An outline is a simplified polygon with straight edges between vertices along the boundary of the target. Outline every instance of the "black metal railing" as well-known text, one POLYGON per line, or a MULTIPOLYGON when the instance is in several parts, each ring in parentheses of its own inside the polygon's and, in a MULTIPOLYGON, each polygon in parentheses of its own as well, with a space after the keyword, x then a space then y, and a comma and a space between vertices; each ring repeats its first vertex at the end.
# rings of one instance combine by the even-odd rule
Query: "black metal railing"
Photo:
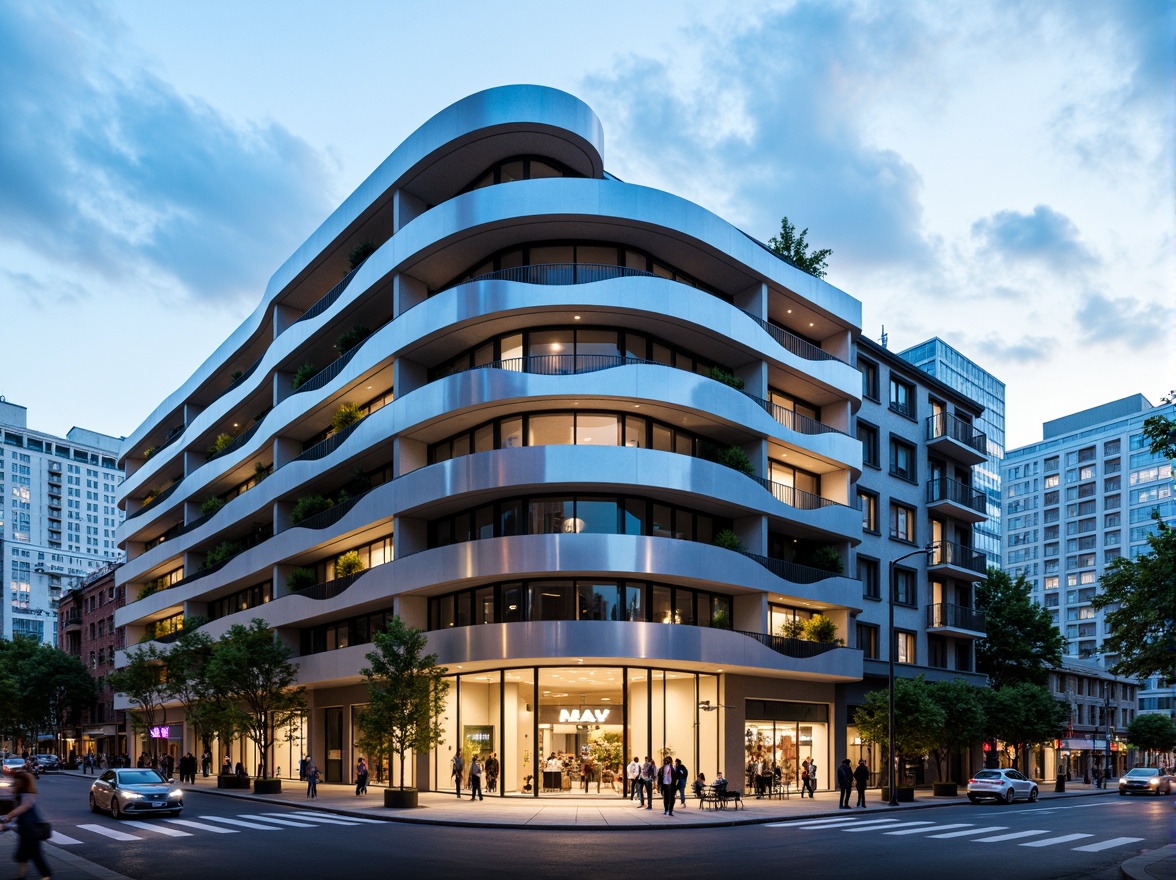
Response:
POLYGON ((553 263, 521 266, 494 271, 460 281, 437 291, 438 293, 464 284, 497 280, 539 285, 561 286, 591 283, 625 277, 663 277, 651 272, 616 265, 580 263, 553 263))
POLYGON ((292 592, 291 595, 303 596, 315 600, 324 600, 336 597, 354 584, 353 583, 372 569, 366 570, 292 592))
POLYGON ((317 301, 302 315, 294 323, 312 319, 323 313, 327 309, 336 301, 350 283, 359 267, 349 272, 344 278, 317 301))
POLYGON ((158 505, 172 494, 177 488, 182 481, 178 480, 155 496, 148 502, 145 503, 142 507, 126 516, 127 520, 133 519, 145 513, 158 505))
POLYGON ((833 577, 840 577, 839 573, 811 567, 778 559, 767 557, 741 550, 740 553, 761 565, 780 578, 798 584, 810 584, 833 577))
POLYGON ((291 526, 291 528, 299 528, 320 529, 328 527, 336 523, 365 496, 378 486, 337 504, 326 510, 310 516, 291 526))
POLYGON ((950 603, 937 603, 926 606, 927 622, 927 628, 942 628, 947 627, 966 630, 973 632, 986 633, 986 621, 984 613, 968 607, 950 603))
POLYGON ((289 463, 300 461, 315 461, 327 456, 337 449, 363 421, 362 419, 346 427, 307 449, 289 463))
POLYGON ((976 489, 971 486, 949 478, 930 479, 926 485, 926 503, 951 502, 966 507, 980 513, 984 513, 986 508, 986 496, 984 491, 976 489))
POLYGON ((844 432, 788 408, 743 391, 742 393, 762 408, 778 422, 785 427, 802 434, 813 435, 828 433, 837 433, 844 434, 844 432))
POLYGON ((250 440, 260 427, 261 422, 255 422, 251 427, 233 439, 223 448, 210 455, 207 460, 211 461, 224 456, 238 449, 250 440))
POLYGON ((201 569, 190 575, 184 577, 174 583, 162 589, 172 589, 189 584, 212 574, 224 567, 236 557, 234 556, 213 565, 201 569))
POLYGON ((294 389, 295 394, 319 389, 335 378, 358 351, 363 343, 361 342, 341 355, 313 376, 294 389))
POLYGON ((930 566, 949 565, 968 570, 983 576, 986 572, 986 558, 984 553, 976 551, 970 547, 953 542, 945 541, 938 541, 933 544, 934 550, 929 563, 930 566))
POLYGON ((753 475, 748 475, 766 489, 779 501, 788 506, 803 510, 815 510, 830 507, 848 507, 839 503, 815 494, 784 484, 753 475))
POLYGON ((770 335, 779 344, 787 350, 796 355, 807 360, 835 360, 846 363, 839 358, 797 335, 777 325, 765 320, 746 310, 740 309, 770 335))
POLYGON ((956 441, 973 449, 980 454, 986 454, 987 446, 987 438, 985 434, 975 429, 972 423, 963 420, 952 414, 944 412, 931 415, 927 420, 927 440, 932 441, 945 437, 956 441))
POLYGON ((836 642, 820 642, 761 633, 735 630, 739 634, 754 639, 774 651, 785 656, 801 659, 813 658, 842 646, 836 642))
POLYGON ((258 357, 254 362, 235 379, 234 379, 226 390, 226 393, 234 389, 247 380, 255 371, 262 361, 264 355, 258 357))

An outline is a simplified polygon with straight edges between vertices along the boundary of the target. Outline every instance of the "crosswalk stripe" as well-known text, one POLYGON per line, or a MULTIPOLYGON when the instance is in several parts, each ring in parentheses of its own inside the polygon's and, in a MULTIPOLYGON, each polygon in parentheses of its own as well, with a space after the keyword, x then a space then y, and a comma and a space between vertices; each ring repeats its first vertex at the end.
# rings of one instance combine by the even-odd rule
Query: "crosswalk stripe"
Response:
POLYGON ((293 817, 295 821, 305 821, 313 823, 332 825, 356 825, 360 823, 347 817, 336 816, 332 817, 327 817, 318 815, 304 816, 299 813, 292 814, 284 813, 282 814, 273 813, 269 814, 258 814, 264 817, 281 818, 293 817))
POLYGON ((812 820, 804 822, 790 822, 768 823, 763 827, 780 827, 813 829, 832 828, 851 826, 872 826, 894 824, 901 820, 895 819, 861 820, 850 819, 825 819, 821 820, 812 820))
POLYGON ((228 817, 206 816, 199 816, 200 820, 220 822, 236 826, 260 830, 282 830, 271 825, 267 825, 255 822, 250 822, 228 817))
POLYGON ((1039 835, 1049 833, 1045 830, 1030 830, 1025 831, 976 839, 974 842, 997 842, 1039 835))
POLYGON ((61 845, 81 845, 82 841, 76 839, 62 834, 56 831, 53 831, 48 842, 52 844, 61 845))
POLYGON ((351 822, 368 824, 387 825, 385 821, 381 820, 362 818, 349 815, 332 814, 303 810, 297 810, 296 815, 300 817, 312 818, 316 816, 324 818, 343 818, 351 822))
POLYGON ((1075 833, 1026 843, 1019 844, 1020 846, 1033 847, 1045 847, 1064 843, 1093 836, 1092 834, 1086 833, 1075 833))
POLYGON ((1074 851, 1083 852, 1097 852, 1130 843, 1141 842, 1144 838, 1124 837, 1116 837, 1108 840, 1073 848, 1074 851))
POLYGON ((884 834, 891 835, 904 835, 919 834, 928 832, 956 828, 964 828, 973 827, 968 823, 953 823, 955 824, 935 825, 929 828, 912 828, 903 830, 891 831, 883 831, 884 834))
MULTIPOLYGON (((853 827, 836 829, 847 833, 877 831, 881 829, 874 827, 864 827, 857 826, 853 827)), ((920 826, 934 825, 934 822, 928 821, 920 821, 918 822, 903 822, 887 827, 895 827, 893 828, 920 826)))
POLYGON ((990 827, 974 828, 969 830, 938 834, 929 835, 930 838, 937 839, 947 839, 992 832, 997 831, 1007 830, 1008 826, 988 826, 990 827))
POLYGON ((272 818, 261 815, 243 815, 244 819, 255 820, 261 822, 266 822, 285 826, 303 828, 308 828, 319 827, 311 822, 300 822, 277 818, 272 818))
POLYGON ((160 834, 171 837, 193 836, 188 832, 179 830, 156 824, 150 824, 145 822, 124 820, 122 824, 126 826, 130 826, 154 833, 160 834))
POLYGON ((234 829, 224 828, 184 819, 166 819, 167 822, 203 830, 207 830, 216 833, 226 834, 231 833, 239 833, 234 829))
POLYGON ((77 825, 77 827, 83 829, 105 836, 117 841, 129 841, 143 839, 135 835, 128 834, 106 826, 95 824, 77 825))

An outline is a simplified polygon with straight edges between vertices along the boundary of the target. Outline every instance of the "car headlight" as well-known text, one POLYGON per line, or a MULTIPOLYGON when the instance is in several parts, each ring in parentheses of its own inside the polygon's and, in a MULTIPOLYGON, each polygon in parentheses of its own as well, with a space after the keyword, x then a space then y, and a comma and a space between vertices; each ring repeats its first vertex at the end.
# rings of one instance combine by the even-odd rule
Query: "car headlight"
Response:
POLYGON ((1127 780, 1124 776, 1119 779, 1119 784, 1121 785, 1125 785, 1127 784, 1127 780))
POLYGON ((168 796, 172 798, 182 798, 184 792, 180 789, 176 788, 171 790, 168 796))
POLYGON ((144 796, 140 794, 135 792, 125 791, 120 791, 119 794, 121 797, 127 800, 141 800, 144 796))

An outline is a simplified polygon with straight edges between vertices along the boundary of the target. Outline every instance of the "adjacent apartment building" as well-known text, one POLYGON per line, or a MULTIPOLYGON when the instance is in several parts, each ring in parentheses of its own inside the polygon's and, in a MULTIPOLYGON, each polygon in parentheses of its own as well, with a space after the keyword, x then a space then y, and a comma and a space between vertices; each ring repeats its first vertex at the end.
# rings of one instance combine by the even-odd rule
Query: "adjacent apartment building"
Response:
MULTIPOLYGON (((1012 575, 1024 574, 1032 584, 1034 599, 1047 608, 1066 639, 1066 654, 1095 659, 1105 668, 1115 664, 1117 656, 1102 652, 1107 628, 1104 611, 1095 611, 1090 605, 1106 565, 1120 556, 1136 557, 1149 551, 1147 537, 1155 531, 1154 511, 1168 524, 1176 524, 1172 462, 1150 452, 1143 435, 1143 423, 1156 413, 1172 417, 1175 408, 1169 403, 1156 408, 1144 397, 1138 394, 1043 423, 1043 441, 1007 452, 1004 464, 1006 566, 1012 575)), ((1173 681, 1165 677, 1145 682, 1139 693, 1139 711, 1173 713, 1173 681)))
MULTIPOLYGON (((128 602, 114 614, 129 643, 166 640, 197 615, 212 637, 261 615, 295 654, 310 705, 271 763, 291 771, 308 752, 333 782, 347 779, 356 759, 356 721, 367 699, 359 674, 373 634, 393 614, 422 629, 451 678, 442 745, 417 759, 422 788, 450 788, 453 754, 498 753, 502 795, 560 796, 585 763, 620 796, 617 756, 673 754, 695 769, 738 777, 759 754, 791 774, 811 754, 826 788, 838 758, 862 749, 849 721, 867 670, 886 658, 886 562, 932 541, 931 571, 917 558, 903 567, 901 664, 967 672, 982 623, 970 609, 970 581, 984 569, 971 545, 971 525, 985 518, 969 469, 984 458, 974 402, 877 350, 874 402, 863 410, 859 301, 781 259, 716 215, 668 193, 621 182, 606 173, 601 123, 584 103, 555 89, 516 86, 481 92, 446 109, 415 131, 276 272, 256 310, 122 445, 125 564, 115 574, 128 602), (864 475, 859 410, 901 456, 864 475), (858 486, 877 495, 870 573, 858 580, 863 533, 858 486), (832 621, 839 641, 820 643, 780 635, 820 613, 832 621)), ((196 749, 182 723, 171 723, 172 751, 196 749)), ((221 751, 253 768, 257 758, 238 744, 220 744, 221 751)), ((394 766, 374 775, 396 781, 394 766)))
POLYGON ((115 532, 123 517, 116 500, 121 476, 117 461, 122 439, 74 427, 62 438, 28 428, 26 408, 0 399, 0 499, 0 564, 8 587, 9 601, 0 604, 0 638, 29 637, 57 646, 57 607, 64 591, 121 556, 115 532))

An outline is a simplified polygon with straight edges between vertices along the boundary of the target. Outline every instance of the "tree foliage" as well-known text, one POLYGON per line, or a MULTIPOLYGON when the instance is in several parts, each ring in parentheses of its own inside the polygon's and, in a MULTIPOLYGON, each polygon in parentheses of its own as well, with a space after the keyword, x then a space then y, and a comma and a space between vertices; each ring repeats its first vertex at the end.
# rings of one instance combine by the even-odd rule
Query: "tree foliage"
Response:
MULTIPOLYGON (((935 749, 939 744, 946 722, 943 710, 931 693, 931 687, 921 675, 912 679, 899 678, 895 682, 895 752, 901 767, 906 758, 921 756, 935 749)), ((854 723, 865 741, 878 744, 885 750, 889 751, 889 689, 867 692, 865 702, 855 712, 854 723)), ((890 775, 888 767, 885 776, 890 775)))
POLYGON ((782 218, 780 234, 769 239, 769 248, 779 256, 796 267, 819 278, 825 277, 827 269, 826 259, 832 254, 832 250, 827 248, 809 252, 809 246, 806 240, 809 229, 806 228, 797 235, 795 227, 786 216, 782 218))
POLYGON ((1111 670, 1117 674, 1141 679, 1157 674, 1170 675, 1176 665, 1176 531, 1153 512, 1157 528, 1148 538, 1151 552, 1133 559, 1119 557, 1112 561, 1100 579, 1100 590, 1091 603, 1094 609, 1107 609, 1104 619, 1110 631, 1104 640, 1104 650, 1120 656, 1111 670))
POLYGON ((35 639, 19 637, 10 641, 0 641, 0 727, 15 740, 35 743, 37 734, 50 732, 59 744, 62 740, 65 726, 80 724, 83 711, 95 700, 96 682, 79 659, 35 639))
POLYGON ((142 734, 148 733, 151 728, 166 723, 167 717, 166 703, 170 695, 166 677, 165 656, 153 643, 128 652, 126 665, 108 675, 108 681, 114 690, 124 694, 134 708, 128 710, 128 718, 133 729, 142 734))
MULTIPOLYGON (((1143 433, 1153 455, 1160 455, 1169 459, 1176 459, 1176 420, 1168 416, 1158 414, 1148 418, 1144 423, 1143 433)), ((1172 391, 1162 399, 1164 404, 1171 404, 1176 403, 1176 391, 1172 391)))
POLYGON ((442 713, 450 684, 444 678, 448 670, 436 665, 436 654, 424 654, 427 639, 423 632, 407 625, 397 616, 391 619, 384 630, 373 635, 375 650, 364 655, 370 665, 360 670, 367 683, 370 702, 360 721, 362 746, 372 754, 399 756, 400 788, 404 788, 404 764, 407 751, 425 752, 443 741, 442 713))
POLYGON ((1069 707, 1053 695, 1046 687, 1025 680, 982 692, 990 732, 1014 750, 1014 757, 1030 747, 1051 741, 1062 735, 1069 718, 1069 707))
POLYGON ((211 725, 210 711, 216 700, 207 673, 207 667, 212 655, 214 643, 211 637, 199 629, 204 619, 194 617, 185 619, 182 632, 165 657, 166 676, 169 693, 183 705, 186 722, 206 749, 210 748, 214 730, 211 725))
POLYGON ((1176 749, 1176 722, 1162 714, 1143 714, 1135 717, 1126 730, 1127 741, 1134 747, 1148 754, 1149 762, 1152 753, 1166 753, 1176 749))
POLYGON ((1032 601, 1030 585, 1022 574, 1014 582, 1007 573, 995 568, 989 568, 987 577, 976 590, 976 606, 985 614, 987 635, 976 644, 976 669, 989 676, 991 687, 997 689, 1022 682, 1043 685, 1048 681, 1048 668, 1060 664, 1065 640, 1053 623, 1048 611, 1032 601))
POLYGON ((935 738, 935 744, 931 750, 936 758, 939 781, 945 781, 944 775, 949 766, 952 753, 974 748, 983 741, 987 726, 987 717, 981 697, 981 690, 962 679, 932 683, 929 687, 931 697, 942 713, 944 721, 935 738))

